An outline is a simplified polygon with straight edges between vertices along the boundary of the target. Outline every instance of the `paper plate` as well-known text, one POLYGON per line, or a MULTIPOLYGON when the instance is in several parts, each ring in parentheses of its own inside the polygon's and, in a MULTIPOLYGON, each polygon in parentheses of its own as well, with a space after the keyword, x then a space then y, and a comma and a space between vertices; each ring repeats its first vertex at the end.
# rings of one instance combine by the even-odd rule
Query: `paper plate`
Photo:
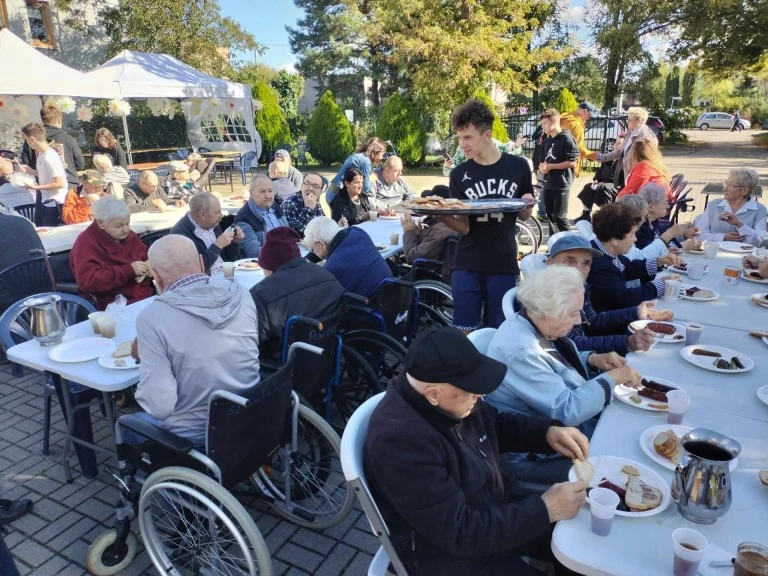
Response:
POLYGON ((767 405, 768 405, 768 385, 764 385, 766 386, 763 386, 757 390, 757 395, 760 400, 767 405))
POLYGON ((384 244, 375 244, 377 250, 381 252, 387 250, 388 246, 384 244))
MULTIPOLYGON (((636 389, 619 384, 615 386, 613 390, 614 396, 622 402, 639 409, 657 412, 667 412, 668 408, 657 407, 654 405, 664 405, 664 403, 653 399, 638 395, 636 389), (631 400, 634 397, 639 398, 640 402, 631 400)), ((655 377, 648 377, 647 379, 684 391, 681 387, 669 381, 655 377)))
POLYGON ((673 343, 677 344, 685 342, 686 332, 685 328, 682 326, 671 322, 648 320, 638 320, 629 324, 629 332, 634 333, 640 329, 644 328, 649 324, 661 324, 674 327, 675 331, 673 334, 668 334, 654 333, 657 342, 664 343, 673 343))
POLYGON ((115 343, 110 339, 99 337, 88 337, 68 341, 56 346, 50 350, 48 355, 51 360, 66 363, 73 363, 89 361, 98 358, 104 354, 111 353, 115 348, 115 343))
POLYGON ((130 356, 125 357, 118 359, 113 357, 111 352, 99 356, 98 361, 99 365, 105 368, 120 370, 131 370, 139 368, 139 364, 130 356), (126 363, 123 366, 115 363, 120 359, 126 363))
MULTIPOLYGON (((587 459, 592 463, 595 469, 595 473, 590 483, 590 487, 597 487, 603 478, 624 488, 628 480, 628 476, 620 470, 626 465, 630 465, 638 470, 640 479, 648 485, 660 490, 662 494, 662 500, 659 506, 651 510, 639 512, 628 512, 617 510, 615 515, 635 518, 655 515, 664 511, 669 505, 671 501, 670 482, 661 477, 658 473, 649 467, 634 460, 612 456, 591 456, 587 459)), ((577 480, 573 466, 569 472, 568 479, 572 482, 577 480)), ((586 503, 590 503, 589 496, 586 503)))
POLYGON ((391 215, 386 216, 384 215, 380 215, 379 214, 378 219, 385 220, 400 220, 400 216, 396 215, 391 215))
MULTIPOLYGON (((667 268, 667 269, 672 272, 685 275, 688 275, 689 273, 687 269, 679 268, 672 266, 671 266, 667 268)), ((704 275, 708 273, 708 265, 705 265, 704 271, 704 275)))
POLYGON ((52 229, 45 227, 40 227, 35 229, 38 235, 44 235, 49 234, 52 230, 52 229))
MULTIPOLYGON (((641 449, 652 460, 663 467, 668 469, 674 471, 677 464, 670 459, 659 454, 655 450, 653 444, 655 437, 659 434, 668 430, 672 430, 680 440, 686 433, 695 428, 690 426, 663 424, 662 425, 652 426, 641 433, 639 440, 641 449)), ((738 465, 738 458, 734 458, 729 464, 729 468, 732 472, 738 465)))
POLYGON ((696 344, 681 349, 680 353, 683 359, 696 366, 706 370, 723 374, 737 374, 747 372, 754 368, 754 361, 748 356, 735 350, 719 346, 696 344), (696 355, 691 352, 695 349, 701 349, 713 352, 719 353, 723 359, 729 360, 734 356, 738 358, 745 367, 742 369, 721 369, 714 366, 715 357, 709 356, 696 355))
POLYGON ((723 241, 719 243, 719 248, 725 251, 730 252, 736 253, 747 254, 755 251, 756 247, 744 243, 729 241, 723 241))
MULTIPOLYGON (((712 294, 706 298, 684 295, 683 294, 682 299, 687 300, 699 302, 707 302, 717 300, 720 294, 715 291, 708 288, 701 288, 702 291, 706 291, 712 294)), ((685 286, 686 289, 692 288, 696 285, 691 285, 689 286, 685 286)))
POLYGON ((768 284, 768 278, 764 278, 757 276, 751 276, 752 273, 757 274, 756 270, 743 269, 741 278, 746 281, 761 284, 768 284))
POLYGON ((683 252, 687 253, 699 255, 704 255, 705 253, 706 252, 702 249, 696 250, 697 249, 692 249, 690 250, 686 250, 683 252))
POLYGON ((258 259, 254 258, 247 258, 245 259, 241 259, 234 262, 236 270, 247 272, 257 272, 262 271, 261 267, 254 268, 246 266, 248 264, 254 263, 258 266, 258 259))
POLYGON ((768 293, 758 293, 751 295, 750 299, 754 303, 759 306, 763 307, 768 308, 768 293))

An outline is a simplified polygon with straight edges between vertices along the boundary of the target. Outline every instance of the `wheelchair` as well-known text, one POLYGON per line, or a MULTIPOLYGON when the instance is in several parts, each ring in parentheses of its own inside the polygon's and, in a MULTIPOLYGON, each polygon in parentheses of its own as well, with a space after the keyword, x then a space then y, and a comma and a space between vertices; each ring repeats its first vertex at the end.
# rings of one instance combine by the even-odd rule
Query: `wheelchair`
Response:
POLYGON ((454 310, 451 286, 443 281, 442 273, 444 265, 443 261, 427 259, 417 259, 413 262, 410 275, 413 279, 413 283, 418 293, 418 306, 419 328, 439 327, 453 325, 454 310))
POLYGON ((225 391, 214 392, 208 400, 206 451, 197 450, 190 440, 172 433, 134 415, 123 415, 116 424, 119 474, 112 474, 118 480, 121 496, 116 505, 116 527, 99 536, 90 546, 87 558, 88 571, 96 576, 116 575, 130 564, 137 551, 137 540, 130 530, 131 519, 137 517, 144 546, 159 574, 178 576, 226 574, 270 576, 273 572, 269 551, 256 525, 237 497, 263 498, 278 515, 303 527, 323 529, 341 522, 349 513, 355 500, 342 475, 338 459, 340 438, 322 418, 300 402, 293 388, 298 350, 319 354, 318 348, 301 343, 292 345, 288 360, 278 371, 240 395, 225 391), (122 441, 126 429, 147 439, 137 446, 122 441))

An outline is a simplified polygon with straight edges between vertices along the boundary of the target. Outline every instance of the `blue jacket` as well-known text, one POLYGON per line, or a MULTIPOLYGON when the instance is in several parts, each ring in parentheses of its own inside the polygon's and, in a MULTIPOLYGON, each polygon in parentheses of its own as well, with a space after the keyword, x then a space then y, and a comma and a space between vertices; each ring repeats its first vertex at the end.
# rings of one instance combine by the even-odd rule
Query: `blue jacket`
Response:
MULTIPOLYGON (((331 181, 338 189, 342 188, 344 173, 350 168, 357 168, 363 174, 363 194, 369 195, 371 186, 369 177, 372 170, 372 164, 370 159, 363 153, 356 153, 349 156, 344 162, 336 175, 331 181)), ((326 198, 329 206, 336 194, 329 189, 326 193, 326 198)))
POLYGON ((334 238, 329 248, 325 269, 333 273, 346 291, 366 297, 370 297, 375 294, 382 280, 392 278, 391 270, 366 232, 358 227, 351 226, 340 231, 334 238))
POLYGON ((591 295, 590 287, 586 284, 584 293, 583 323, 574 327, 568 336, 580 351, 593 351, 597 353, 607 353, 613 351, 624 356, 628 351, 628 339, 627 330, 629 323, 638 319, 636 306, 600 312, 595 311, 590 301, 591 295))
MULTIPOLYGON (((264 242, 266 233, 274 227, 268 227, 263 217, 257 211, 256 203, 250 198, 247 203, 240 209, 235 217, 235 222, 242 230, 245 237, 241 244, 241 256, 247 258, 258 258, 261 247, 264 242)), ((273 209, 280 226, 288 226, 288 223, 279 205, 276 202, 271 208, 273 209)))
MULTIPOLYGON (((592 291, 591 302, 595 310, 600 311, 613 310, 638 305, 643 302, 659 297, 659 290, 656 284, 652 282, 656 274, 649 274, 647 260, 629 260, 626 256, 594 258, 587 281, 592 291), (641 283, 639 287, 627 288, 626 280, 640 279, 641 283), (624 269, 620 270, 614 263, 614 257, 619 260, 624 269)), ((600 249, 597 243, 593 240, 591 244, 596 249, 600 249)))

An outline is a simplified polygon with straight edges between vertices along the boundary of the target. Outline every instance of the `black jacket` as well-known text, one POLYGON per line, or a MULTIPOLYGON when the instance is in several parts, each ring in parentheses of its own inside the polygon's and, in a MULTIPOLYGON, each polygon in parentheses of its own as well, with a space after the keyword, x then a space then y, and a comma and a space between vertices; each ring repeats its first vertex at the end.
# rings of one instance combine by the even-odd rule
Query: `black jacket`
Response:
POLYGON ((499 452, 525 451, 553 453, 545 439, 547 428, 558 423, 547 418, 500 413, 481 400, 471 414, 462 421, 431 405, 414 390, 403 373, 391 381, 381 402, 372 415, 365 443, 365 473, 377 504, 388 526, 393 543, 411 575, 435 575, 516 574, 509 562, 517 549, 549 536, 550 524, 546 507, 539 495, 518 500, 516 486, 501 469, 499 452), (501 556, 506 564, 500 569, 501 556))
MULTIPOLYGON (((77 171, 85 169, 85 162, 79 146, 76 140, 60 128, 47 125, 45 125, 46 132, 48 140, 61 145, 63 149, 63 161, 68 183, 75 186, 81 183, 77 171)), ((21 160, 22 164, 26 164, 32 168, 36 168, 36 156, 26 143, 22 146, 21 160)))
POLYGON ((340 310, 340 301, 344 289, 332 274, 320 266, 310 263, 302 257, 297 257, 280 266, 274 273, 252 287, 250 292, 257 307, 260 354, 275 359, 279 357, 286 321, 292 316, 303 316, 320 320, 337 314, 340 310))
POLYGON ((92 149, 92 154, 101 154, 109 156, 112 161, 113 166, 120 166, 127 170, 128 168, 127 155, 119 143, 116 143, 115 148, 106 148, 96 145, 92 149))
MULTIPOLYGON (((220 255, 224 261, 233 261, 238 259, 240 251, 240 244, 232 243, 227 247, 222 250, 214 242, 210 247, 206 247, 204 242, 194 234, 195 227, 188 215, 184 215, 171 229, 170 234, 177 234, 182 235, 192 240, 195 244, 198 253, 202 256, 206 274, 210 274, 211 267, 220 255)), ((223 232, 218 224, 213 230, 214 234, 218 237, 223 232)))
POLYGON ((584 322, 573 327, 568 336, 580 351, 593 351, 597 353, 606 353, 614 351, 624 356, 628 351, 628 325, 638 319, 637 307, 635 306, 600 312, 596 312, 591 303, 591 291, 589 285, 585 285, 584 304, 582 311, 584 322))
MULTIPOLYGON (((656 285, 652 282, 656 276, 649 274, 646 265, 646 260, 630 260, 625 256, 617 256, 624 268, 623 272, 615 266, 611 257, 605 256, 593 260, 587 280, 592 292, 591 302, 595 310, 599 312, 640 305, 644 301, 653 300, 658 297, 658 291, 656 285), (642 282, 639 287, 628 288, 625 281, 638 279, 642 282)), ((598 250, 597 244, 592 240, 591 245, 598 250)))
POLYGON ((350 226, 357 224, 363 221, 363 215, 371 209, 370 201, 368 197, 364 192, 359 195, 360 205, 353 203, 345 189, 341 189, 336 195, 331 203, 332 219, 337 222, 345 216, 350 226))

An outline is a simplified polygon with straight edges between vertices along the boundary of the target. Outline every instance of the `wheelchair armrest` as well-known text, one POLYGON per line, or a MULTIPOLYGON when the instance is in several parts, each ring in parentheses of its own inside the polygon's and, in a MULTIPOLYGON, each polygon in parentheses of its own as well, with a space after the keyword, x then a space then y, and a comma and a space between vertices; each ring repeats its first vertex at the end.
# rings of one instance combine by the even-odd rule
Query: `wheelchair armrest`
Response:
POLYGON ((282 364, 276 360, 270 359, 260 359, 259 362, 261 370, 266 370, 271 372, 275 372, 279 370, 282 366, 282 364))
POLYGON ((425 268, 433 267, 442 268, 443 262, 439 260, 423 258, 419 258, 413 261, 413 267, 427 267, 425 268))
POLYGON ((169 449, 177 452, 186 453, 190 452, 194 447, 191 440, 181 437, 158 426, 140 418, 134 414, 122 415, 118 420, 119 425, 128 429, 160 444, 169 449))
POLYGON ((342 295, 342 299, 347 301, 351 304, 353 303, 357 303, 365 305, 369 304, 369 299, 360 295, 354 293, 348 292, 344 292, 342 295))

